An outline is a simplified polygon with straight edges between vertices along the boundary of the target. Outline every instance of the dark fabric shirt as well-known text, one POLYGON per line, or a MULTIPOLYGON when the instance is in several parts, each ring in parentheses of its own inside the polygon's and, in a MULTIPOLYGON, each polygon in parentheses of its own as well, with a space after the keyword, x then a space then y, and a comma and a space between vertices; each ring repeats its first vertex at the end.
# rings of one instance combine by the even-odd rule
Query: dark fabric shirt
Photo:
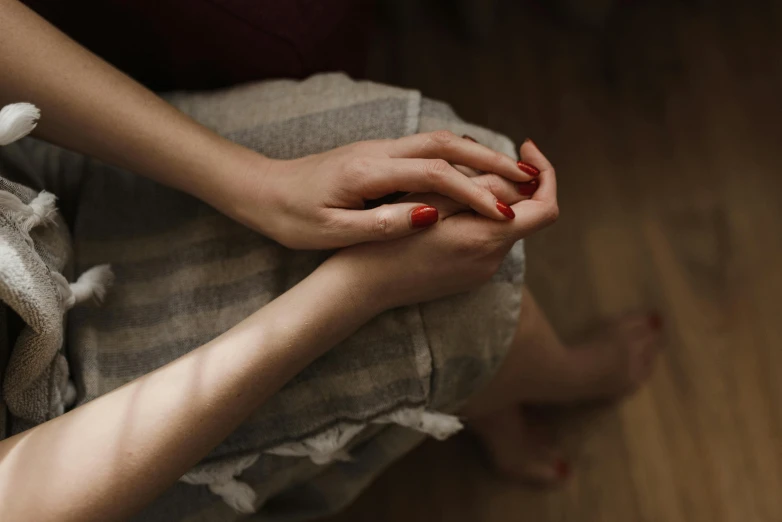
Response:
POLYGON ((270 78, 302 78, 317 72, 342 70, 355 77, 363 73, 371 10, 368 0, 24 0, 26 4, 77 41, 142 83, 155 90, 217 88, 248 81, 270 78))

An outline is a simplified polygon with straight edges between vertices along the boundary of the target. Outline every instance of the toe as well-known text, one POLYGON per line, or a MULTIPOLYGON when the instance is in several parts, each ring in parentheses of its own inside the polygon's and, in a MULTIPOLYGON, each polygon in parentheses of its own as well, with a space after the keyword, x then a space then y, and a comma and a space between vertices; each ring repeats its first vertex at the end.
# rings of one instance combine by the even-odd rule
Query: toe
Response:
POLYGON ((631 340, 640 337, 645 337, 652 334, 656 335, 660 335, 663 330, 663 321, 660 315, 654 311, 650 313, 634 314, 619 320, 616 326, 616 332, 625 339, 631 340))
POLYGON ((537 458, 528 460, 524 465, 514 470, 516 474, 516 479, 533 485, 549 487, 561 484, 568 479, 571 473, 571 466, 565 458, 561 457, 552 458, 541 456, 537 458))

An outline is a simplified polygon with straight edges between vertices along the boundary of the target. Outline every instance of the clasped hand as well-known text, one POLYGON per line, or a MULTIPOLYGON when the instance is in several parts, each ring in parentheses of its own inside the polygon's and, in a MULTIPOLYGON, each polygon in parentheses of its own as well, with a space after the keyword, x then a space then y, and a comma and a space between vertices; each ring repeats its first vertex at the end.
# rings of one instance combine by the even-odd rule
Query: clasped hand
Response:
POLYGON ((328 270, 340 263, 340 278, 349 273, 356 297, 364 305, 384 309, 428 300, 471 289, 489 280, 515 242, 554 222, 558 216, 555 171, 549 162, 530 140, 520 147, 522 162, 444 130, 389 140, 364 141, 293 160, 271 160, 248 150, 228 189, 222 189, 210 203, 228 215, 293 249, 330 249, 344 247, 318 270, 328 270), (365 202, 399 192, 409 193, 396 202, 365 210, 365 202), (438 210, 425 228, 416 227, 415 210, 431 206, 438 210))

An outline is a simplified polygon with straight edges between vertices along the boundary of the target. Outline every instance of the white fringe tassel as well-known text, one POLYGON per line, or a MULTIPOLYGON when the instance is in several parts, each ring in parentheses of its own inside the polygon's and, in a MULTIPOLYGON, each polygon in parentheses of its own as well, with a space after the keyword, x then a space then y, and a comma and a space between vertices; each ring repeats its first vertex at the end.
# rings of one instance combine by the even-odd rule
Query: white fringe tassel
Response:
POLYGON ((0 111, 0 146, 4 146, 20 139, 29 134, 36 126, 40 117, 40 112, 38 108, 29 103, 16 103, 5 106, 0 111))
POLYGON ((23 203, 18 197, 11 193, 6 191, 0 191, 0 206, 18 217, 20 225, 23 231, 28 234, 34 228, 40 225, 47 225, 54 222, 56 211, 56 195, 42 190, 29 204, 23 203))
POLYGON ((213 493, 220 496, 226 504, 235 510, 240 513, 250 514, 255 512, 256 492, 246 483, 233 479, 226 482, 209 484, 209 490, 213 493))
MULTIPOLYGON (((249 485, 236 479, 244 470, 256 462, 259 456, 256 454, 234 460, 208 465, 206 469, 198 469, 190 472, 179 479, 184 482, 197 485, 207 485, 212 492, 222 497, 227 504, 240 513, 254 513, 259 501, 255 492, 249 485)), ((345 448, 350 441, 367 426, 343 423, 314 436, 299 442, 288 443, 266 450, 265 453, 279 456, 308 457, 316 464, 323 465, 336 461, 351 460, 345 448)), ((442 440, 463 429, 462 423, 455 416, 434 412, 426 411, 422 408, 404 408, 370 421, 376 424, 384 424, 393 423, 425 433, 442 440)))
POLYGON ((418 409, 404 408, 372 421, 379 424, 393 423, 410 428, 429 435, 438 440, 444 440, 462 430, 464 426, 458 418, 454 416, 441 413, 426 411, 422 409, 418 409))
POLYGON ((207 465, 203 469, 193 470, 182 476, 180 480, 186 483, 194 485, 207 485, 211 492, 222 497, 223 501, 239 513, 254 513, 258 500, 256 492, 246 483, 236 479, 243 471, 253 465, 259 458, 259 454, 251 454, 226 461, 207 465))
MULTIPOLYGON (((344 448, 366 426, 343 423, 302 441, 285 444, 269 449, 265 453, 281 456, 302 457, 309 457, 314 464, 323 465, 336 461, 349 461, 350 457, 344 448)), ((402 408, 391 413, 372 420, 372 424, 397 424, 429 435, 439 440, 444 440, 463 429, 463 424, 454 416, 441 413, 427 411, 422 408, 402 408)))
POLYGON ((99 304, 103 303, 108 287, 114 282, 114 276, 109 264, 104 264, 93 267, 86 271, 74 282, 70 286, 76 305, 91 300, 99 304))
POLYGON ((109 286, 113 283, 114 276, 109 264, 104 264, 93 267, 86 271, 73 283, 68 283, 64 276, 56 272, 52 272, 52 276, 59 287, 63 309, 68 310, 78 304, 84 303, 90 300, 98 304, 102 304, 109 286))
POLYGON ((288 443, 269 449, 265 453, 279 456, 300 457, 309 457, 316 465, 324 465, 336 461, 350 461, 350 456, 343 450, 353 437, 363 430, 364 426, 343 423, 302 441, 288 443))
POLYGON ((65 392, 63 396, 63 403, 66 408, 72 407, 75 403, 77 398, 77 391, 74 383, 72 380, 68 379, 65 392))

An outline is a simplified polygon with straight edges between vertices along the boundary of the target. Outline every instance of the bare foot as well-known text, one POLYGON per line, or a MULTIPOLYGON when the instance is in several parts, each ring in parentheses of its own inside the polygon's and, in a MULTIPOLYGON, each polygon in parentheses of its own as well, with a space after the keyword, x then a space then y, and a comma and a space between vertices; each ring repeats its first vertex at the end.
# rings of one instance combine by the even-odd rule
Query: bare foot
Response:
POLYGON ((475 434, 480 440, 494 468, 505 477, 548 485, 560 484, 570 473, 570 465, 548 420, 532 417, 519 406, 525 404, 565 404, 620 397, 633 392, 651 376, 662 338, 662 321, 657 314, 635 314, 612 321, 593 334, 584 342, 568 346, 563 344, 537 305, 531 293, 525 289, 517 332, 508 354, 498 372, 485 388, 474 395, 462 410, 475 434))
POLYGON ((553 426, 529 417, 521 408, 510 408, 470 422, 470 429, 479 439, 491 467, 504 478, 515 481, 521 481, 540 486, 553 486, 563 482, 570 476, 570 466, 564 453, 558 446, 558 437, 553 426))
POLYGON ((635 391, 650 377, 661 345, 662 322, 658 314, 636 314, 613 321, 596 332, 583 342, 565 347, 559 346, 529 346, 525 353, 525 368, 524 375, 519 376, 523 383, 522 401, 527 403, 576 402, 619 397, 635 391))

